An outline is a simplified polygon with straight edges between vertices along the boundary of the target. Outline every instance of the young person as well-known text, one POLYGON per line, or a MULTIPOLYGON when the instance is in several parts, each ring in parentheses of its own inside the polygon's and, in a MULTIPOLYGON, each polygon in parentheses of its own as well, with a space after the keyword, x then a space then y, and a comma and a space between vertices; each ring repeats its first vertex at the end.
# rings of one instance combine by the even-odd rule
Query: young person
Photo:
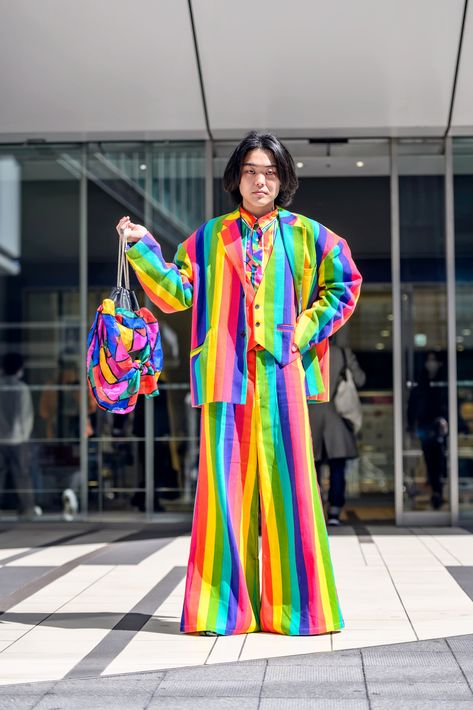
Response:
POLYGON ((149 298, 166 313, 192 308, 190 368, 192 404, 201 408, 200 462, 181 631, 231 635, 261 630, 288 635, 313 635, 339 630, 343 627, 314 465, 306 397, 321 401, 328 398, 328 338, 352 315, 362 281, 345 241, 319 223, 287 210, 298 186, 292 157, 275 135, 252 132, 241 141, 230 158, 224 174, 224 186, 238 205, 234 212, 207 221, 179 246, 173 263, 165 263, 158 243, 145 228, 123 217, 117 226, 118 233, 136 242, 126 254, 149 298), (262 534, 262 577, 260 590, 258 555, 258 518, 260 509, 262 534))

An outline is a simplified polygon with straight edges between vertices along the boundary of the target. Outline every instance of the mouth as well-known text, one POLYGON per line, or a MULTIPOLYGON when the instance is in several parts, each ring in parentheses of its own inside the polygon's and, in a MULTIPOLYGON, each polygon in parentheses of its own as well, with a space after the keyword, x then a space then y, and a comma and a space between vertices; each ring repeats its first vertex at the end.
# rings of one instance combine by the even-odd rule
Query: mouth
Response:
POLYGON ((256 191, 252 194, 255 194, 257 196, 267 196, 268 193, 267 193, 263 191, 256 191))

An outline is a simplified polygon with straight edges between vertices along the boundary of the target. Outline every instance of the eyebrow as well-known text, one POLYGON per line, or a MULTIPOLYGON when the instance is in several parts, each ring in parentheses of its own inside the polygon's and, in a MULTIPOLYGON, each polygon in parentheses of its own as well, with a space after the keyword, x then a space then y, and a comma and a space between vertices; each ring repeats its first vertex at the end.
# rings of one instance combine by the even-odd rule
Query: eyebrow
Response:
POLYGON ((277 167, 277 164, 262 165, 249 162, 245 162, 241 164, 243 165, 247 165, 248 166, 266 168, 273 167, 277 167))

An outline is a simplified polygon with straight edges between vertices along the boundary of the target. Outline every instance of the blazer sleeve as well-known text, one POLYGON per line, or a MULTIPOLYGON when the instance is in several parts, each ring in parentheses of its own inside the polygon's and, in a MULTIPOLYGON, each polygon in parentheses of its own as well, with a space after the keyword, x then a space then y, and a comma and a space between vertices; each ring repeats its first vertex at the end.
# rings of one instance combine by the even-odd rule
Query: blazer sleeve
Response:
POLYGON ((321 225, 316 242, 317 267, 308 307, 301 312, 297 320, 294 337, 294 341, 298 348, 303 353, 315 344, 319 343, 337 331, 347 320, 353 312, 359 296, 362 278, 351 256, 350 248, 345 240, 321 225))
POLYGON ((190 238, 183 243, 179 245, 172 263, 166 262, 163 257, 161 247, 151 234, 148 233, 126 252, 127 259, 133 268, 142 287, 151 300, 155 304, 164 312, 169 313, 184 310, 192 306, 193 300, 193 270, 186 246, 190 238))

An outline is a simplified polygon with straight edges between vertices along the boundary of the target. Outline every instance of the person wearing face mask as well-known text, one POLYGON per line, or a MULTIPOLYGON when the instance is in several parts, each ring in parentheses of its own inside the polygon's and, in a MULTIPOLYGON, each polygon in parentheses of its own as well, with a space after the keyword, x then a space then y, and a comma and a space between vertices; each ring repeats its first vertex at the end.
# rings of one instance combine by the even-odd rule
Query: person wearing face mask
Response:
POLYGON ((192 404, 201 408, 200 462, 181 631, 206 635, 231 635, 261 630, 288 635, 315 635, 343 628, 314 463, 306 397, 321 400, 328 399, 328 337, 350 317, 358 298, 361 280, 346 241, 321 224, 287 209, 298 187, 293 159, 282 143, 272 134, 251 132, 239 143, 229 160, 224 175, 224 187, 237 204, 233 212, 207 221, 180 246, 172 264, 164 261, 160 246, 144 226, 132 224, 126 216, 117 225, 118 232, 135 243, 126 254, 149 298, 166 313, 192 308, 190 371, 192 404), (258 538, 259 509, 262 529, 262 584, 260 593, 258 538))
POLYGON ((416 435, 420 440, 426 467, 427 480, 431 490, 431 505, 436 510, 440 509, 444 503, 443 490, 443 482, 447 474, 448 401, 446 384, 447 378, 442 362, 435 351, 429 351, 426 356, 423 369, 419 376, 417 384, 412 391, 409 399, 407 416, 409 433, 416 435))

